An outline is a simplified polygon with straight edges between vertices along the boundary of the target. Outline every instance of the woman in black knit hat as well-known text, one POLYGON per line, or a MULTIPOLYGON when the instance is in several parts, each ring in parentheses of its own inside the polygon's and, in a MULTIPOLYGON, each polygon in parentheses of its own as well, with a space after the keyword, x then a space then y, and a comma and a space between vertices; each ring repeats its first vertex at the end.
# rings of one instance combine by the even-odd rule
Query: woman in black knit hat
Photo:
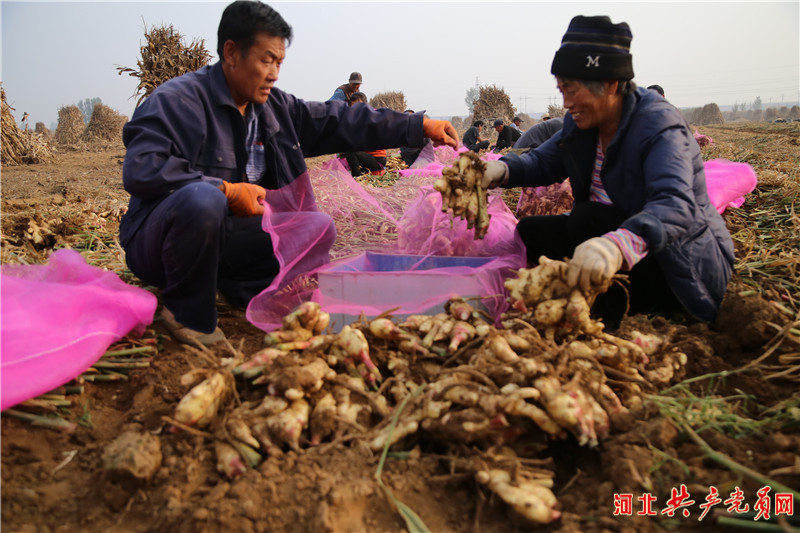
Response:
POLYGON ((541 146, 522 155, 509 154, 498 161, 489 161, 483 185, 489 187, 534 187, 561 182, 569 176, 575 202, 571 214, 522 218, 516 228, 526 246, 529 264, 536 264, 541 255, 554 259, 571 258, 567 272, 567 283, 584 288, 607 283, 618 270, 629 274, 629 296, 617 285, 598 298, 592 311, 614 327, 622 317, 628 303, 632 313, 666 312, 684 309, 699 320, 714 321, 733 269, 733 243, 723 220, 708 199, 702 157, 691 130, 680 112, 654 91, 635 87, 631 51, 632 32, 626 23, 613 23, 607 16, 573 17, 550 67, 567 110, 562 129, 541 146))

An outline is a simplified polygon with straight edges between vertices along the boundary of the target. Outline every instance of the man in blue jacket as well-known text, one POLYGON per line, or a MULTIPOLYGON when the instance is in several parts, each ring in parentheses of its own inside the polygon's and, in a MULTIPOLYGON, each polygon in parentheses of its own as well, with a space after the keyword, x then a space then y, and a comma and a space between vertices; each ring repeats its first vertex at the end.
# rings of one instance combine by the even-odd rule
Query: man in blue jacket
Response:
MULTIPOLYGON (((567 283, 584 288, 607 283, 620 269, 629 274, 630 310, 633 314, 684 309, 699 320, 714 321, 732 273, 734 258, 732 240, 723 220, 708 199, 702 156, 690 128, 678 110, 655 92, 634 86, 630 44, 632 35, 626 23, 613 24, 608 17, 573 17, 551 66, 567 112, 562 129, 537 148, 519 156, 512 154, 488 164, 483 186, 532 187, 561 182, 569 176, 575 202, 571 214, 522 218, 516 229, 526 245, 529 263, 535 264, 541 255, 556 259, 571 258, 567 272, 567 283)), ((613 325, 624 315, 626 299, 623 290, 613 287, 595 303, 594 311, 613 325)))
POLYGON ((270 235, 262 231, 263 200, 271 190, 280 188, 307 174, 305 157, 349 151, 404 146, 422 146, 424 138, 457 148, 456 130, 447 122, 365 106, 349 107, 344 101, 306 102, 274 87, 293 32, 277 11, 258 1, 236 1, 225 8, 218 28, 218 63, 163 83, 138 107, 122 132, 127 151, 123 169, 123 184, 131 196, 128 211, 120 223, 120 241, 125 250, 128 266, 142 280, 161 289, 164 323, 178 341, 208 345, 225 338, 217 326, 216 293, 218 288, 232 303, 244 306, 268 285, 278 272, 270 235))

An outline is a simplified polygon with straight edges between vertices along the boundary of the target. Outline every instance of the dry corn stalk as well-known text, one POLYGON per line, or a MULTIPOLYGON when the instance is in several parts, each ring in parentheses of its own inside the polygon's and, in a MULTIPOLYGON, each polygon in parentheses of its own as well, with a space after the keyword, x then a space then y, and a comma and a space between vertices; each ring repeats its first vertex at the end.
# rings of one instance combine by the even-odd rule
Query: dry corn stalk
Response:
POLYGON ((394 91, 392 92, 386 92, 378 93, 369 100, 369 105, 375 108, 386 108, 401 112, 405 111, 407 108, 406 100, 403 91, 394 91))
POLYGON ((127 117, 107 106, 101 103, 97 103, 94 107, 90 120, 85 130, 82 135, 82 140, 90 143, 99 144, 110 142, 122 142, 122 128, 127 121, 127 117))
POLYGON ((79 143, 85 129, 84 117, 77 105, 71 105, 62 107, 58 110, 58 124, 54 136, 55 141, 61 145, 73 146, 79 143))
POLYGON ((2 102, 2 115, 0 119, 0 125, 2 141, 0 145, 1 150, 0 159, 4 165, 34 164, 52 161, 54 157, 46 136, 38 132, 38 123, 36 133, 28 130, 22 131, 18 126, 11 112, 15 109, 7 103, 5 91, 0 84, 0 95, 2 102))
POLYGON ((176 31, 173 26, 152 27, 144 33, 148 44, 140 47, 141 58, 137 62, 138 69, 117 66, 119 76, 125 73, 140 80, 134 96, 140 95, 137 101, 137 106, 159 86, 164 82, 186 73, 194 71, 208 64, 211 55, 205 48, 203 39, 195 40, 188 45, 183 43, 183 35, 176 31))
POLYGON ((505 123, 510 123, 516 112, 507 93, 501 88, 494 85, 490 86, 481 86, 479 90, 479 96, 474 105, 474 119, 489 122, 499 118, 504 120, 505 123))

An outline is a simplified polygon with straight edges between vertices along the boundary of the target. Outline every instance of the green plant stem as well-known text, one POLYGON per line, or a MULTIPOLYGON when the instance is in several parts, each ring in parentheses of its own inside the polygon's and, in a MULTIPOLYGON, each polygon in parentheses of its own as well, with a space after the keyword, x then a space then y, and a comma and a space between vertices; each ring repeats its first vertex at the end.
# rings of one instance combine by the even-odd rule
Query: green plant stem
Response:
POLYGON ((715 373, 711 373, 698 376, 684 380, 668 388, 661 391, 662 396, 666 393, 682 386, 696 382, 718 377, 723 379, 727 377, 751 369, 745 367, 733 370, 728 370, 715 373))
POLYGON ((129 369, 148 368, 151 366, 149 361, 127 362, 123 363, 119 362, 102 361, 98 361, 92 366, 96 368, 103 369, 117 369, 122 370, 129 369))
POLYGON ((129 378, 123 374, 113 373, 108 374, 83 374, 82 377, 85 380, 90 382, 109 381, 125 381, 129 378))
POLYGON ((77 427, 76 423, 69 422, 59 417, 48 417, 24 412, 13 409, 5 409, 2 414, 30 422, 34 425, 57 430, 67 433, 72 433, 77 427))
POLYGON ((693 441, 700 447, 709 458, 737 473, 748 477, 758 482, 771 487, 778 491, 792 494, 794 499, 800 501, 800 493, 780 483, 774 481, 751 469, 741 465, 725 455, 715 450, 702 439, 692 428, 685 424, 680 424, 681 429, 688 434, 693 441))
POLYGON ((110 350, 105 352, 102 357, 113 357, 136 354, 151 353, 155 353, 155 347, 151 346, 144 346, 140 347, 112 351, 110 350))
POLYGON ((66 386, 62 386, 55 389, 47 394, 66 395, 79 395, 84 393, 84 387, 80 385, 68 385, 66 386))
POLYGON ((381 485, 383 485, 381 477, 384 464, 387 456, 391 441, 391 437, 401 414, 403 410, 410 400, 421 394, 425 387, 424 383, 415 389, 411 394, 405 397, 395 411, 390 424, 389 433, 380 458, 377 470, 374 477, 381 485))
MULTIPOLYGON (((766 522, 759 522, 725 517, 721 517, 716 520, 717 524, 724 526, 743 529, 747 529, 757 531, 765 531, 784 532, 788 531, 784 527, 778 524, 766 522)), ((790 531, 794 530, 794 528, 788 530, 790 531)))
POLYGON ((415 389, 413 393, 404 398, 396 410, 391 420, 388 437, 383 449, 375 475, 376 480, 389 499, 395 506, 406 524, 407 530, 411 533, 429 533, 430 530, 418 515, 410 508, 401 501, 396 498, 388 487, 382 482, 382 471, 387 456, 391 441, 391 437, 401 414, 403 410, 410 400, 421 394, 425 387, 424 383, 415 389))

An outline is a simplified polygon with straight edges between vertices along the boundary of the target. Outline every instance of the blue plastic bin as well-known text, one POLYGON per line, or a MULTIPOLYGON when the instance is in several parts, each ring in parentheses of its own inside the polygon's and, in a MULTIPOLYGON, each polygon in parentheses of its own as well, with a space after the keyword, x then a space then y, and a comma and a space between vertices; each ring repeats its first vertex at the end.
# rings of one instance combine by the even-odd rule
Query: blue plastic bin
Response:
MULTIPOLYGON (((368 319, 399 306, 393 314, 397 319, 409 314, 408 309, 421 307, 436 294, 447 293, 448 297, 459 296, 466 298, 491 296, 503 293, 502 276, 491 276, 491 268, 479 270, 485 275, 454 275, 448 269, 455 267, 481 267, 493 261, 496 257, 457 257, 404 255, 367 252, 352 259, 332 264, 325 270, 318 273, 319 287, 323 309, 332 304, 346 303, 360 309, 368 319), (487 279, 493 280, 487 288, 487 279)), ((359 313, 351 314, 339 313, 334 310, 331 314, 334 331, 359 319, 359 313)), ((443 311, 445 301, 438 300, 418 312, 425 314, 435 314, 443 311)), ((470 303, 477 308, 482 307, 476 299, 470 303)))

